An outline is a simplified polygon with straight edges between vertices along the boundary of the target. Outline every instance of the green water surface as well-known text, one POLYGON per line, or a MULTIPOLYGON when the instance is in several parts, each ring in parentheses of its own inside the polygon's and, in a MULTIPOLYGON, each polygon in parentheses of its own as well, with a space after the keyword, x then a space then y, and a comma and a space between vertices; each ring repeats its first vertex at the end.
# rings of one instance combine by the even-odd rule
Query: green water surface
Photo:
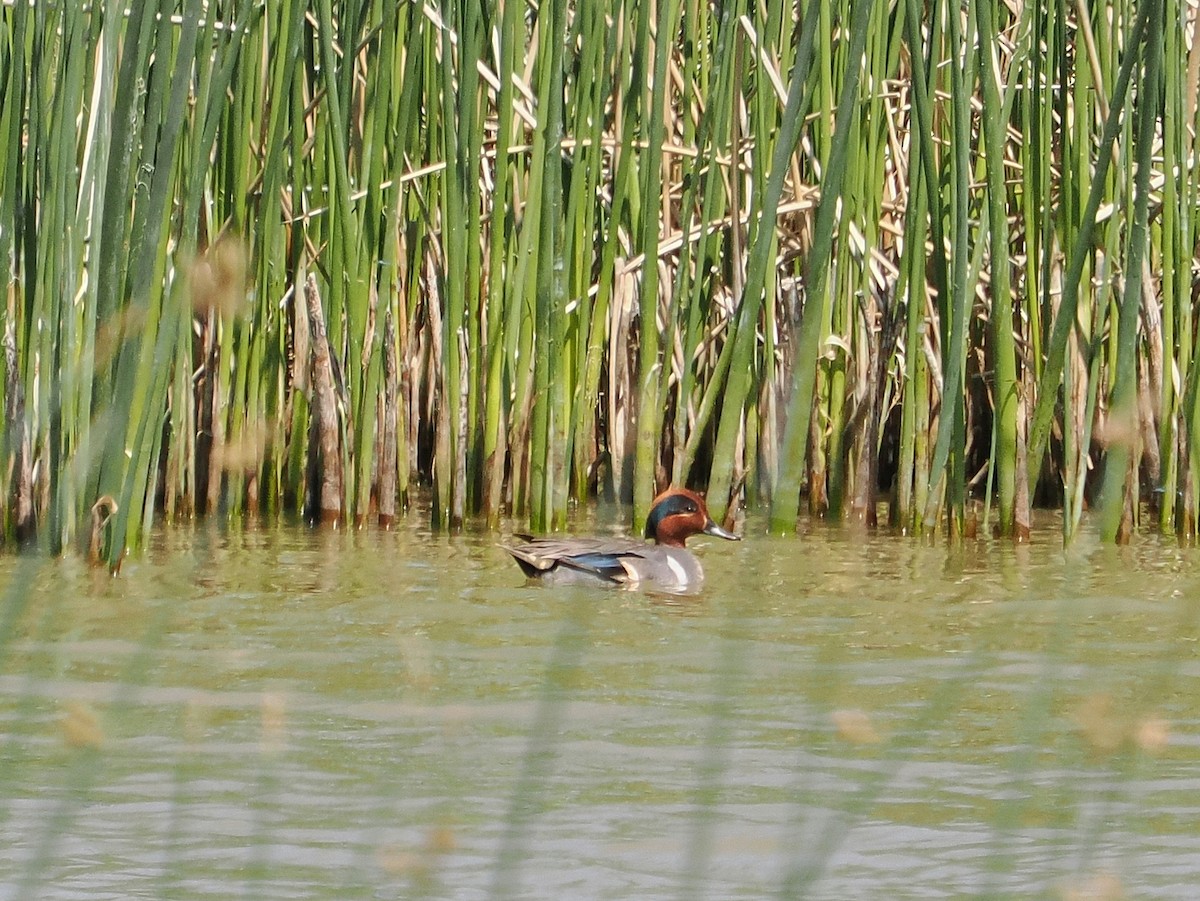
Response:
POLYGON ((0 899, 409 898, 1200 898, 1200 552, 1148 535, 1126 549, 1103 548, 1087 534, 1065 553, 1052 523, 1039 528, 1030 547, 982 539, 959 547, 817 524, 797 538, 763 538, 761 521, 749 521, 744 542, 692 541, 709 577, 695 597, 528 586, 491 534, 433 535, 415 513, 395 531, 169 529, 113 579, 72 560, 0 559, 0 899))

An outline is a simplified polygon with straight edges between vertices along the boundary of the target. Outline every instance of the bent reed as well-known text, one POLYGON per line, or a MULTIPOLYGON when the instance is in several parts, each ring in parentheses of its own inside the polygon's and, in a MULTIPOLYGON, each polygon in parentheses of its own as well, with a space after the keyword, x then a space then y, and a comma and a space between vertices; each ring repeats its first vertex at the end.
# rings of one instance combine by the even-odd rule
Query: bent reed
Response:
POLYGON ((1195 537, 1200 446, 1194 313, 1197 223, 1197 3, 1174 0, 1095 4, 810 0, 806 3, 592 2, 401 3, 312 0, 87 4, 2 0, 0 23, 0 286, 4 296, 3 535, 58 551, 75 543, 114 566, 158 518, 299 514, 351 523, 392 521, 417 487, 429 486, 436 526, 516 515, 539 531, 561 527, 570 502, 596 492, 632 501, 637 523, 666 483, 704 487, 718 522, 742 505, 769 509, 772 530, 791 531, 801 510, 874 524, 879 515, 904 532, 989 530, 1026 538, 1033 504, 1061 506, 1066 541, 1091 503, 1107 540, 1126 539, 1148 510, 1159 529, 1195 537))

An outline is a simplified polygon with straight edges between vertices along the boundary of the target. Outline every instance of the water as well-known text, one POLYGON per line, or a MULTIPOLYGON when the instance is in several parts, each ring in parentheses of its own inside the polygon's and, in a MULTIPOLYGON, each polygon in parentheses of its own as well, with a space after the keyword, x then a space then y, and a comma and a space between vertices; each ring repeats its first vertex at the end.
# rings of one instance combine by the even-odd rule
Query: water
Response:
POLYGON ((395 533, 314 531, 298 527, 225 534, 212 527, 164 532, 114 580, 71 561, 0 559, 0 899, 751 898, 1190 898, 1200 883, 1199 552, 1148 536, 1129 549, 1102 548, 1086 535, 1065 554, 1050 523, 1027 548, 983 540, 959 548, 818 525, 797 539, 766 539, 753 521, 746 542, 694 541, 709 578, 698 597, 527 587, 492 535, 431 536, 414 516, 395 533))

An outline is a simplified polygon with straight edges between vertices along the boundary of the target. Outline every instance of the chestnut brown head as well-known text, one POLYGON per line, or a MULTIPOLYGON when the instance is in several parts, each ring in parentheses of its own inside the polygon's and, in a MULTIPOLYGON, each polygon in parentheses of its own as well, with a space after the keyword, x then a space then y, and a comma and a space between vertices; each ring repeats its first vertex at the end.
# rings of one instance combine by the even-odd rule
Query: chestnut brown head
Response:
POLYGON ((741 540, 738 536, 720 527, 710 518, 704 500, 694 492, 680 488, 670 488, 654 499, 645 527, 645 537, 654 540, 656 544, 674 547, 684 547, 687 537, 698 534, 709 534, 729 540, 741 540))

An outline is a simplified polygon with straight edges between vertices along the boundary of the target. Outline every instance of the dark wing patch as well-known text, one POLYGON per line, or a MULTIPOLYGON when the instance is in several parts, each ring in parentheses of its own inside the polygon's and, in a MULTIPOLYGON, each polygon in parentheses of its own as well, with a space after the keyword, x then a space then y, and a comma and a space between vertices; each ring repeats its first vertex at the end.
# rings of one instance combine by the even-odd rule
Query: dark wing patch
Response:
POLYGON ((630 573, 621 562, 622 557, 638 555, 630 553, 606 553, 599 552, 573 555, 559 558, 559 564, 579 571, 593 574, 616 583, 623 583, 629 580, 630 573))

